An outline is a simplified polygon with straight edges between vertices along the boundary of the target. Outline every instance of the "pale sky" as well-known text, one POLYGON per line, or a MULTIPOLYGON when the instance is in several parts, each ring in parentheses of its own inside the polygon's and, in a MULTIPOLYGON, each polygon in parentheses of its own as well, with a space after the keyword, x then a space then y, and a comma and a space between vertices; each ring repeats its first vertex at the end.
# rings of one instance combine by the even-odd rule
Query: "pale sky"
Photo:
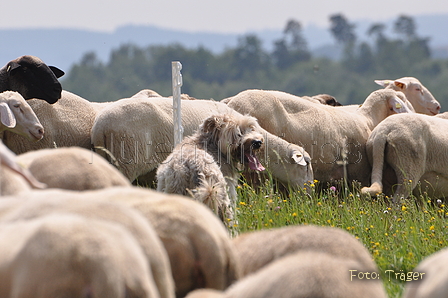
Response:
POLYGON ((154 25, 159 27, 189 31, 207 31, 225 33, 239 33, 269 29, 282 29, 288 19, 292 18, 299 21, 303 26, 313 24, 323 27, 329 27, 329 16, 336 13, 341 13, 351 22, 362 19, 379 22, 402 15, 412 16, 437 13, 438 14, 448 13, 448 2, 444 0, 339 0, 278 0, 274 1, 252 0, 132 0, 25 0, 2 0, 0 6, 1 15, 0 22, 0 29, 27 28, 71 28, 110 32, 119 26, 132 24, 137 25, 154 25))

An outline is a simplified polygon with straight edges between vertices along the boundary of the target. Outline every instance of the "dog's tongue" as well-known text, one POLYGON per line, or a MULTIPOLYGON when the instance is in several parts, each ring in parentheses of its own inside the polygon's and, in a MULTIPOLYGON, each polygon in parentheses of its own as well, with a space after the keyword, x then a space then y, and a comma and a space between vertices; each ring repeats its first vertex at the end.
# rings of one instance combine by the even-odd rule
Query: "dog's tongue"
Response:
POLYGON ((249 162, 249 165, 250 169, 258 171, 262 171, 265 170, 265 169, 261 163, 259 162, 258 158, 254 155, 252 155, 248 153, 245 154, 249 162))

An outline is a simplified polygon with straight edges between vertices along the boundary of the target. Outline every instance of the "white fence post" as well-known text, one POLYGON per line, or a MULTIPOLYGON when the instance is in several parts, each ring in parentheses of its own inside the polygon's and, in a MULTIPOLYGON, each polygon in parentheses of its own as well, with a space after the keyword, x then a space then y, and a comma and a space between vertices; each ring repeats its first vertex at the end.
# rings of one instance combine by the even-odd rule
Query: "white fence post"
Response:
POLYGON ((182 77, 181 71, 182 67, 181 63, 177 61, 172 61, 172 77, 173 99, 173 111, 174 133, 174 146, 182 142, 183 136, 183 129, 181 121, 181 101, 180 94, 181 96, 182 77))

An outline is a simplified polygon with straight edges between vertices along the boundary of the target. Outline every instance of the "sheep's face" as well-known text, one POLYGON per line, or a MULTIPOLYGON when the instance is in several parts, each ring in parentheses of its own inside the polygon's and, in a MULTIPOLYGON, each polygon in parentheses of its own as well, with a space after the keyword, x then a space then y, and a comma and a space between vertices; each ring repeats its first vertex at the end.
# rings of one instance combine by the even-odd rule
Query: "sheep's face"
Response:
POLYGON ((415 108, 416 112, 431 115, 435 115, 439 113, 441 107, 439 103, 433 96, 428 89, 424 86, 417 80, 414 81, 412 80, 402 88, 401 92, 402 91, 415 108))
POLYGON ((222 155, 249 166, 250 169, 261 171, 264 170, 255 153, 264 145, 264 138, 261 132, 261 129, 255 118, 249 116, 231 115, 222 115, 212 116, 206 119, 201 127, 202 132, 209 135, 209 142, 213 142, 214 144, 218 144, 218 149, 222 155))
POLYGON ((430 115, 435 115, 439 113, 441 108, 440 104, 433 96, 427 88, 421 84, 419 80, 413 77, 405 77, 395 80, 375 80, 376 83, 386 88, 395 90, 403 92, 408 100, 412 105, 415 110, 415 112, 430 115))
POLYGON ((38 141, 43 138, 44 129, 34 112, 25 100, 21 97, 19 93, 12 91, 6 91, 0 94, 0 105, 1 121, 5 129, 25 137, 31 141, 38 141))
POLYGON ((274 149, 277 155, 277 159, 271 159, 270 162, 274 162, 284 169, 283 171, 278 171, 277 178, 281 181, 287 185, 301 189, 305 186, 313 182, 314 178, 310 155, 306 152, 304 148, 294 144, 290 143, 286 147, 282 146, 279 146, 274 149))
POLYGON ((25 99, 30 99, 35 98, 42 99, 51 104, 55 103, 61 96, 62 87, 57 78, 64 74, 64 72, 55 67, 48 66, 38 58, 33 56, 22 56, 9 62, 5 67, 0 70, 6 72, 8 85, 6 90, 18 91, 23 97, 25 99))

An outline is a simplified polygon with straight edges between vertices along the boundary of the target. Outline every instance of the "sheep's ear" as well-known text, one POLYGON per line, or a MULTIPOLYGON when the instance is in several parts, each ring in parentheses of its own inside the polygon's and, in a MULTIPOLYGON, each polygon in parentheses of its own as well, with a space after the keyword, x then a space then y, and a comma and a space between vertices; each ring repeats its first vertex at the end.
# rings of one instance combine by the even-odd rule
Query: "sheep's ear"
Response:
POLYGON ((394 85, 400 89, 400 90, 404 90, 406 88, 406 84, 399 81, 394 81, 394 85))
POLYGON ((404 101, 402 101, 399 97, 395 96, 390 99, 390 103, 394 112, 399 113, 405 113, 412 112, 408 107, 404 101))
POLYGON ((307 164, 305 158, 301 153, 295 152, 294 152, 292 156, 292 158, 296 164, 303 165, 301 166, 306 166, 307 164))
POLYGON ((49 66, 49 67, 55 75, 57 79, 58 78, 62 77, 65 73, 65 72, 56 67, 52 66, 49 66))
POLYGON ((10 73, 14 70, 22 66, 19 63, 15 62, 10 62, 9 64, 8 62, 7 71, 9 73, 10 73))
POLYGON ((14 115, 11 110, 7 104, 3 102, 4 103, 0 103, 0 113, 1 123, 5 126, 9 128, 14 128, 16 125, 16 119, 14 115))
POLYGON ((375 83, 383 87, 387 87, 390 83, 393 80, 374 80, 375 83))

